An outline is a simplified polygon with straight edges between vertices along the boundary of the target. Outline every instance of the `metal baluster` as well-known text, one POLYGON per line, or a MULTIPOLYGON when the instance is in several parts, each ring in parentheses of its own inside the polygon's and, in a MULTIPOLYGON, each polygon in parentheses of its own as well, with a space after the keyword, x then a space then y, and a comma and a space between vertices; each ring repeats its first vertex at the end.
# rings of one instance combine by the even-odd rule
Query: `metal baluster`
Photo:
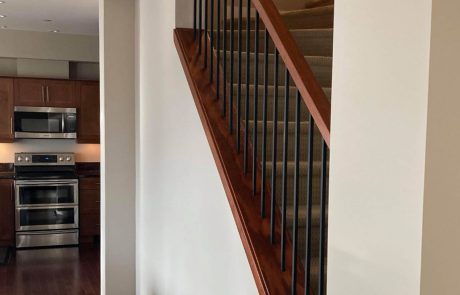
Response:
POLYGON ((258 143, 258 113, 259 91, 259 31, 259 14, 260 13, 256 12, 255 29, 255 42, 254 46, 255 58, 254 66, 255 70, 254 77, 254 114, 253 145, 252 181, 253 192, 254 196, 256 194, 257 178, 257 153, 258 147, 257 149, 258 143))
POLYGON ((309 114, 309 119, 308 126, 309 124, 308 135, 308 155, 307 159, 308 163, 307 178, 307 205, 306 228, 306 243, 305 276, 305 295, 309 295, 311 287, 311 273, 312 239, 312 218, 313 196, 313 167, 314 145, 314 122, 313 118, 311 114, 309 114))
POLYGON ((291 285, 291 294, 294 295, 297 293, 297 260, 298 228, 298 223, 299 201, 299 186, 300 180, 299 173, 300 151, 300 106, 301 99, 299 90, 296 94, 295 111, 295 159, 294 182, 294 215, 292 237, 292 269, 291 274, 292 278, 291 285))
POLYGON ((241 134, 240 130, 241 110, 241 94, 242 72, 242 18, 242 0, 239 0, 238 15, 238 74, 237 97, 237 115, 236 130, 237 134, 236 143, 236 147, 238 154, 240 151, 240 140, 241 134))
POLYGON ((274 84, 274 90, 273 113, 273 130, 272 135, 273 139, 272 144, 272 164, 271 187, 271 216, 270 233, 270 237, 271 243, 275 242, 274 232, 275 226, 275 217, 276 195, 276 176, 277 168, 276 170, 277 152, 277 131, 278 109, 278 86, 279 64, 279 53, 275 47, 274 84))
POLYGON ((202 40, 201 35, 202 37, 202 17, 203 19, 202 12, 203 9, 202 4, 202 0, 199 0, 199 7, 198 11, 199 15, 198 19, 199 27, 199 35, 198 54, 201 54, 202 40))
POLYGON ((208 23, 208 1, 210 0, 204 0, 205 2, 204 25, 204 68, 208 67, 207 66, 208 54, 207 45, 207 41, 208 23))
POLYGON ((248 170, 248 148, 249 134, 248 130, 249 124, 249 112, 250 104, 249 106, 250 92, 249 88, 250 84, 250 16, 251 0, 247 0, 246 33, 246 89, 245 112, 245 127, 244 150, 244 161, 243 168, 245 176, 248 170))
POLYGON ((286 248, 285 250, 286 242, 286 220, 287 198, 287 191, 288 183, 287 179, 288 154, 288 142, 289 138, 288 134, 289 130, 288 128, 289 120, 289 73, 286 67, 285 72, 285 93, 284 116, 284 128, 283 151, 283 164, 282 187, 282 209, 281 248, 281 270, 285 271, 285 256, 286 248))
POLYGON ((194 37, 194 41, 196 41, 197 29, 197 0, 194 0, 193 13, 193 29, 194 37))
POLYGON ((213 81, 213 74, 214 54, 213 47, 214 49, 214 0, 210 0, 210 83, 214 82, 213 81))
POLYGON ((216 87, 217 85, 216 92, 216 99, 219 99, 220 95, 220 60, 221 40, 221 33, 220 29, 221 15, 221 0, 217 0, 217 42, 216 40, 217 46, 217 52, 216 73, 216 87))
POLYGON ((227 36, 227 0, 224 0, 223 6, 224 4, 223 13, 224 17, 223 22, 223 97, 222 112, 222 116, 226 116, 227 91, 227 36))
POLYGON ((263 108, 263 135, 262 142, 263 140, 262 147, 262 164, 261 187, 261 216, 265 219, 265 196, 266 192, 265 188, 266 184, 266 160, 267 154, 266 156, 267 134, 267 118, 268 86, 268 74, 269 76, 268 67, 268 52, 269 36, 268 31, 269 30, 265 29, 264 52, 264 85, 263 108))
POLYGON ((232 134, 233 132, 233 109, 234 87, 234 34, 234 0, 231 0, 230 25, 230 80, 229 85, 230 89, 229 96, 229 133, 232 134))
POLYGON ((318 295, 322 295, 325 294, 325 259, 326 251, 325 247, 326 241, 326 214, 327 182, 327 166, 328 148, 326 143, 323 139, 322 148, 321 183, 321 189, 320 212, 320 227, 319 262, 319 270, 318 291, 318 295))

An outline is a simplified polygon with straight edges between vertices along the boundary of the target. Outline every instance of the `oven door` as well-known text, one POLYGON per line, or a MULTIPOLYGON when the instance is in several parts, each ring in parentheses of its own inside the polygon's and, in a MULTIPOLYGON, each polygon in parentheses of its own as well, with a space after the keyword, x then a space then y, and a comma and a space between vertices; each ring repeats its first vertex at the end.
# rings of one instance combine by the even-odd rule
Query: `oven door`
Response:
POLYGON ((77 118, 76 109, 72 108, 60 108, 38 107, 15 107, 14 112, 14 120, 15 138, 51 138, 72 139, 76 138, 76 124, 77 118))
POLYGON ((42 230, 71 229, 78 229, 78 206, 56 206, 54 207, 39 208, 33 207, 27 208, 21 207, 16 209, 16 230, 19 231, 42 230))
POLYGON ((15 181, 16 207, 33 207, 65 205, 78 205, 78 180, 73 179, 71 180, 42 180, 38 181, 30 180, 19 180, 15 181))

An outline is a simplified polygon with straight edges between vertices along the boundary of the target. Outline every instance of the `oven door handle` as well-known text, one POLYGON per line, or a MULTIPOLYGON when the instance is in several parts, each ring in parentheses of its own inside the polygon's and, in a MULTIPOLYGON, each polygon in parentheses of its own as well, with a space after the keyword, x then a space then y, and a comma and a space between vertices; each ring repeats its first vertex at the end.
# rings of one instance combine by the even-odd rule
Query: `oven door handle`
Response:
POLYGON ((61 211, 57 209, 53 211, 55 212, 54 213, 56 217, 59 216, 64 216, 64 213, 61 211))
POLYGON ((39 182, 41 183, 35 182, 22 182, 16 181, 16 187, 25 187, 48 186, 76 186, 78 185, 78 181, 74 182, 39 182))

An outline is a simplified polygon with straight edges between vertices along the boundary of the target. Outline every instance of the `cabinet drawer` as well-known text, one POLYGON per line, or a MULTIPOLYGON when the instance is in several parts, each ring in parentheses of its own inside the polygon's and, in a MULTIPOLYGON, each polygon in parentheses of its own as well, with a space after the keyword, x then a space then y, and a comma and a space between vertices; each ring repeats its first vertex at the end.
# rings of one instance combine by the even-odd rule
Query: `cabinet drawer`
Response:
POLYGON ((80 188, 82 190, 87 189, 100 190, 100 178, 98 177, 89 177, 87 178, 81 178, 79 182, 80 188))
POLYGON ((100 211, 100 194, 99 190, 89 189, 84 189, 80 190, 80 198, 79 202, 80 206, 80 212, 85 213, 99 213, 100 211))
POLYGON ((80 214, 80 235, 83 236, 91 236, 100 235, 100 214, 96 213, 94 214, 80 214))

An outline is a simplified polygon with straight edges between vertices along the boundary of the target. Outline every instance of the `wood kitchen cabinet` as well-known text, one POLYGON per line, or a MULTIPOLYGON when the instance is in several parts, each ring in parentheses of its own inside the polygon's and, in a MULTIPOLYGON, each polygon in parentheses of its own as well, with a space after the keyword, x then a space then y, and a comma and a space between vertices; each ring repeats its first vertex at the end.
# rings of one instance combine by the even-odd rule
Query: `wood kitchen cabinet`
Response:
POLYGON ((13 185, 14 183, 12 179, 0 179, 0 245, 5 246, 13 246, 15 238, 14 213, 14 190, 13 185))
POLYGON ((13 142, 14 138, 13 127, 13 94, 14 84, 13 79, 5 78, 0 78, 0 142, 4 143, 7 142, 13 142))
POLYGON ((77 99, 75 91, 76 81, 58 80, 46 80, 47 98, 47 106, 54 107, 73 108, 77 107, 77 99))
POLYGON ((79 100, 78 119, 78 128, 77 143, 100 143, 100 97, 99 82, 87 81, 79 81, 76 86, 77 91, 76 92, 79 100))
POLYGON ((21 106, 46 107, 77 107, 77 102, 75 92, 75 81, 63 80, 40 79, 24 78, 16 78, 14 81, 14 106, 21 106))
POLYGON ((79 199, 80 217, 79 215, 80 231, 80 243, 92 242, 94 238, 100 236, 100 177, 88 177, 80 179, 79 199))

